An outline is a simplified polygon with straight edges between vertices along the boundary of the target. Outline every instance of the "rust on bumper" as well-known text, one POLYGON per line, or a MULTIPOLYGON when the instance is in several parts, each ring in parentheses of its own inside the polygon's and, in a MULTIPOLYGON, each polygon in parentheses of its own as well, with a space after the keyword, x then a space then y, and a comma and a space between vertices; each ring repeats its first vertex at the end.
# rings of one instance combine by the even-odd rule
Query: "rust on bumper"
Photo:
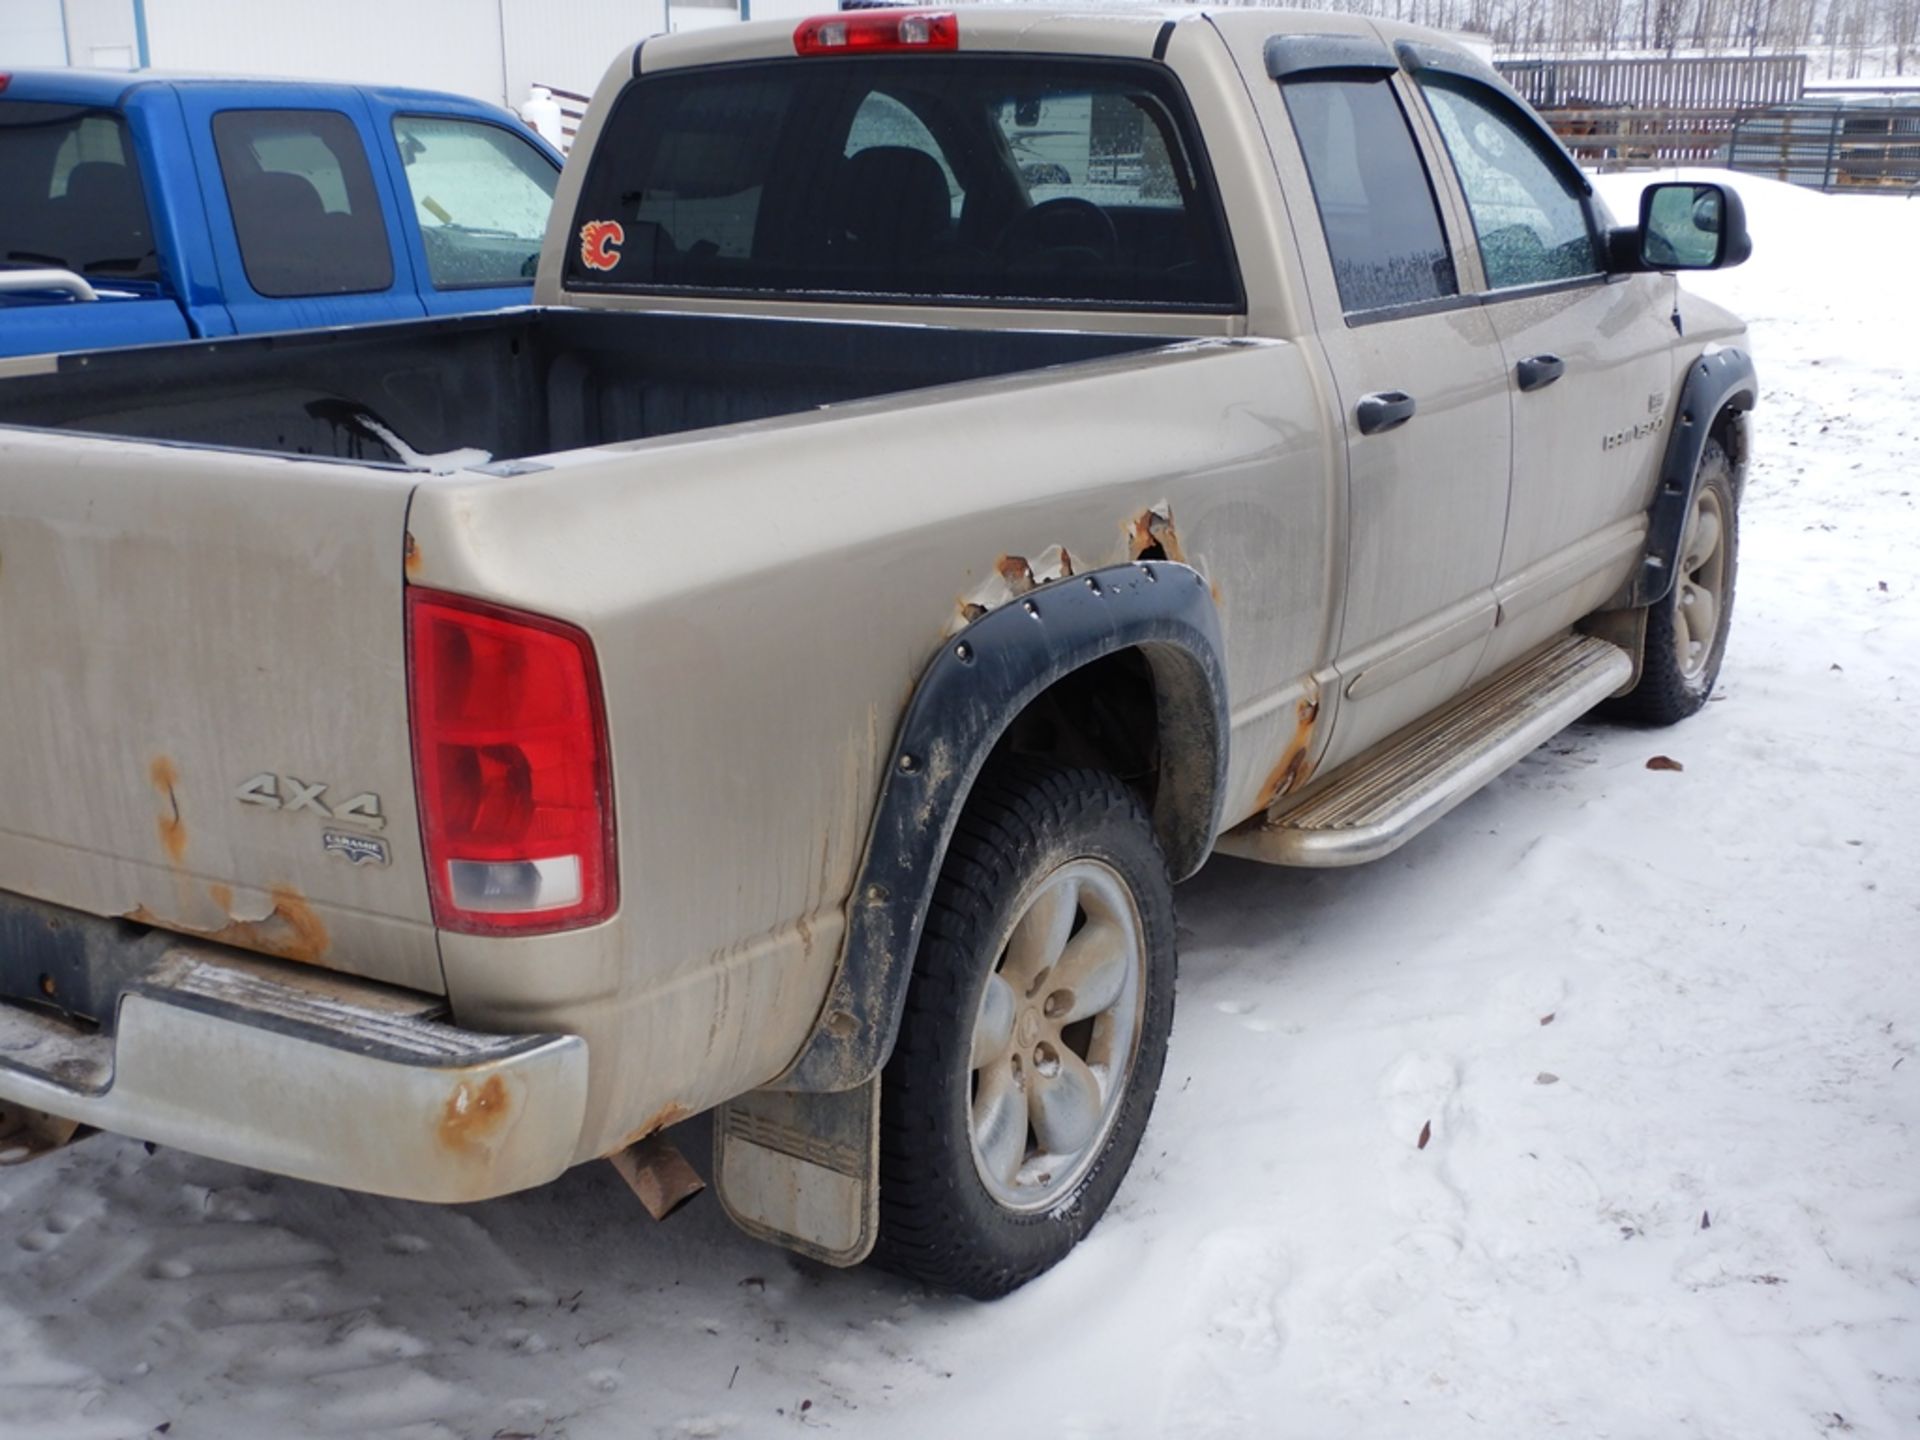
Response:
POLYGON ((111 1034, 25 1004, 0 1002, 0 1107, 14 1106, 297 1178, 400 1198, 447 1203, 477 1200, 545 1184, 569 1166, 585 1114, 587 1046, 578 1035, 488 1035, 448 1025, 431 997, 187 943, 171 946, 154 966, 120 993, 111 1034))

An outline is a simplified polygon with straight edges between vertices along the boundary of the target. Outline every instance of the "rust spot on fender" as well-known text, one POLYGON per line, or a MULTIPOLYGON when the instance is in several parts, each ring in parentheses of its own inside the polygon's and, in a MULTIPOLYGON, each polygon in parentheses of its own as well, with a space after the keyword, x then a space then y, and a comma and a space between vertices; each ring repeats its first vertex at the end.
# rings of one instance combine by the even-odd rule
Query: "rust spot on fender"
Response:
POLYGON ((1126 523, 1126 540, 1130 559, 1161 559, 1177 563, 1187 563, 1187 558, 1176 529, 1168 502, 1163 501, 1149 507, 1126 523))
POLYGON ((403 568, 406 575, 411 578, 416 575, 421 567, 423 560, 420 549, 414 537, 410 532, 405 535, 403 568))
POLYGON ((1039 586, 1076 575, 1077 567, 1074 558, 1064 545, 1055 543, 1031 557, 1015 554, 1003 554, 995 560, 990 573, 980 583, 957 599, 955 615, 944 633, 949 636, 994 610, 1029 593, 1039 586))
MULTIPOLYGON (((209 941, 305 963, 321 964, 331 944, 326 926, 302 895, 289 887, 277 887, 270 892, 274 909, 259 921, 234 920, 214 930, 160 917, 143 904, 123 916, 134 923, 170 930, 209 941)), ((208 888, 212 898, 230 913, 233 898, 230 887, 215 885, 208 888)))
POLYGON ((628 1134, 607 1152, 607 1157, 618 1154, 650 1136, 690 1118, 694 1112, 678 1102, 669 1102, 628 1134))
POLYGON ((460 1152, 482 1151, 490 1147, 510 1118, 511 1104, 505 1081, 497 1073, 480 1082, 463 1080, 458 1083, 444 1104, 437 1126, 437 1139, 446 1148, 460 1152))
POLYGON ((170 757, 162 755, 154 758, 149 767, 149 779, 162 800, 162 810, 156 821, 159 838, 171 864, 177 867, 183 862, 188 842, 188 831, 180 810, 176 789, 179 778, 177 767, 170 757))
POLYGON ((1314 728, 1320 713, 1321 693, 1318 682, 1310 676, 1307 681, 1307 692, 1296 704, 1296 728, 1262 789, 1259 804, 1265 809, 1282 797, 1300 788, 1311 776, 1310 754, 1314 728))
POLYGON ((1014 598, 1027 593, 1035 587, 1035 578, 1032 567, 1026 557, 1018 555, 1002 555, 995 562, 994 570, 1006 584, 1014 598))

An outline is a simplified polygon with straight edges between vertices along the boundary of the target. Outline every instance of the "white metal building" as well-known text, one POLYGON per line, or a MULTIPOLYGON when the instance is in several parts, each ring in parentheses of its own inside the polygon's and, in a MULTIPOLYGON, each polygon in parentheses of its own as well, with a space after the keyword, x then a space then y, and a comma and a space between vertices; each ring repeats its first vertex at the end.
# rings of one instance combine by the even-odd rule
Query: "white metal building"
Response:
POLYGON ((519 108, 534 84, 590 94, 615 53, 642 36, 738 21, 745 9, 752 18, 798 17, 836 8, 835 0, 494 0, 37 0, 0 0, 0 70, 54 65, 206 71, 412 85, 454 91, 519 108))

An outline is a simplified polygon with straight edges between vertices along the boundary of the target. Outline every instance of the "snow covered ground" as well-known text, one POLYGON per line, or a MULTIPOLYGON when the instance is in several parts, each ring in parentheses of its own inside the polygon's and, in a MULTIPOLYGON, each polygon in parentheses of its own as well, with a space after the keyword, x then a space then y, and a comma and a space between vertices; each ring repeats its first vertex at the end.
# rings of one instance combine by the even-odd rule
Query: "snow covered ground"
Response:
MULTIPOLYGON (((575 1173, 543 1192, 453 1211, 355 1197, 105 1137, 0 1176, 0 1434, 12 1440, 369 1435, 448 1437, 770 1436, 810 1430, 865 1437, 1660 1437, 1912 1436, 1920 1433, 1920 433, 1910 376, 1920 340, 1920 201, 1818 195, 1745 180, 1758 247, 1750 266, 1698 284, 1750 316, 1765 389, 1724 694, 1688 725, 1655 734, 1584 725, 1555 741, 1396 857, 1360 872, 1288 873, 1218 860, 1182 892, 1184 971, 1166 1086, 1140 1161, 1109 1218, 1059 1271, 990 1307, 933 1296, 875 1273, 806 1267, 733 1233, 707 1196, 656 1228, 606 1166, 575 1173)), ((1617 211, 1630 214, 1641 177, 1608 177, 1617 211)))

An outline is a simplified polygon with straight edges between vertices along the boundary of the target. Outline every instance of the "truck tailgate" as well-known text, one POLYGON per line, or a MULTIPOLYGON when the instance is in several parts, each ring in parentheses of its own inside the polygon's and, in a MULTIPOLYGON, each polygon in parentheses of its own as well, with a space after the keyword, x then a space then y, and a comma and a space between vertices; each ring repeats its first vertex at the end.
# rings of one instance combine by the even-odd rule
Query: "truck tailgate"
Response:
POLYGON ((428 991, 443 988, 419 848, 408 734, 403 617, 405 521, 412 476, 373 467, 0 429, 0 889, 428 991))

